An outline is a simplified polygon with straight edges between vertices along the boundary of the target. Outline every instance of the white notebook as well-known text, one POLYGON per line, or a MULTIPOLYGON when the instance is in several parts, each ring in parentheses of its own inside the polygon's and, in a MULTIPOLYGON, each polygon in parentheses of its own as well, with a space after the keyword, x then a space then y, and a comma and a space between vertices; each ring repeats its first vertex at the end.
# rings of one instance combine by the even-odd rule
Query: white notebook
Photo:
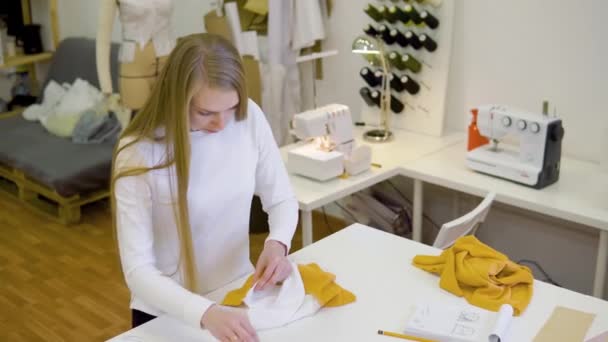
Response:
POLYGON ((513 308, 508 305, 503 305, 498 313, 491 312, 468 304, 453 305, 438 302, 422 303, 416 305, 403 333, 444 342, 471 342, 476 341, 507 342, 509 328, 513 315, 513 308))

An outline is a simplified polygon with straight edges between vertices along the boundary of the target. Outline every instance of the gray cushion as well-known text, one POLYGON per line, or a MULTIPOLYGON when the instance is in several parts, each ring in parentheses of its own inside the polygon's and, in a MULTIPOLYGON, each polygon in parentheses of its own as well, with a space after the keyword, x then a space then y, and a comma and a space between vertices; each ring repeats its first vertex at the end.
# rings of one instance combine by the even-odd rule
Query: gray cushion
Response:
POLYGON ((108 187, 111 170, 111 160, 115 142, 109 142, 98 144, 75 144, 69 139, 60 138, 49 133, 38 122, 30 122, 19 116, 0 120, 0 163, 13 167, 22 171, 29 177, 55 190, 61 195, 66 197, 76 194, 97 190, 108 187))

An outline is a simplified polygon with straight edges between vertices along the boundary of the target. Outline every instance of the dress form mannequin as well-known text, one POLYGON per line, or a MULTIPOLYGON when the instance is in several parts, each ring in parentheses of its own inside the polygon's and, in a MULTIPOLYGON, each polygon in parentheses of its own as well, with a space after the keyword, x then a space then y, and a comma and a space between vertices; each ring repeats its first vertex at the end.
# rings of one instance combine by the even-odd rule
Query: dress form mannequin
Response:
POLYGON ((172 9, 172 0, 101 0, 100 15, 96 45, 96 58, 97 70, 101 91, 107 95, 113 92, 111 79, 109 58, 110 54, 111 35, 115 16, 117 9, 122 27, 122 42, 119 55, 120 67, 120 94, 123 105, 132 110, 137 110, 142 107, 149 95, 158 75, 175 44, 175 40, 172 35, 170 21, 172 9))

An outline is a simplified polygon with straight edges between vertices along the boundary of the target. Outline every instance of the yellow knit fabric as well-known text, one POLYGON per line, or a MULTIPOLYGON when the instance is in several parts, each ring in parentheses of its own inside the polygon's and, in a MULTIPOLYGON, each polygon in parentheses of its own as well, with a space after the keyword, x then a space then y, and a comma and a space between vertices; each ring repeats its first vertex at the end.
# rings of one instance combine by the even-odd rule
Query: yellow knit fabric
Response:
POLYGON ((413 265, 419 268, 440 275, 440 287, 458 296, 465 297, 470 304, 493 311, 498 311, 502 304, 510 304, 514 309, 515 315, 519 315, 525 310, 531 299, 533 291, 533 276, 529 268, 517 264, 511 261, 504 255, 481 242, 473 236, 466 236, 458 239, 453 246, 445 250, 438 256, 429 256, 419 255, 414 258, 413 265))
MULTIPOLYGON (((322 307, 334 307, 348 304, 355 301, 357 296, 335 283, 335 275, 324 271, 316 263, 312 263, 307 265, 298 265, 298 269, 302 278, 306 294, 311 295, 317 299, 322 307)), ((246 281, 242 287, 228 293, 223 300, 222 305, 231 306, 240 306, 247 293, 251 288, 253 284, 253 274, 246 281)))
POLYGON ((251 288, 253 284, 253 275, 251 275, 246 281, 242 287, 238 289, 232 291, 227 294, 223 300, 222 305, 236 307, 241 305, 247 293, 251 288))
POLYGON ((345 305, 355 301, 356 299, 355 295, 349 291, 344 289, 335 282, 335 275, 331 273, 323 271, 315 262, 307 265, 297 265, 302 278, 306 294, 310 294, 316 298, 322 306, 333 307, 345 305))

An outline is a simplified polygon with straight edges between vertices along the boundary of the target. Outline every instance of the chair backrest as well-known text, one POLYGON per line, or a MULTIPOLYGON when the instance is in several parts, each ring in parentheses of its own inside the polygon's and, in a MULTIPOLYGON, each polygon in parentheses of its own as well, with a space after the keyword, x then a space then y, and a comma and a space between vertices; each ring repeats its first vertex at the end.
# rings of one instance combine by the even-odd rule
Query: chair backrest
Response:
MULTIPOLYGON (((96 65, 96 43, 95 39, 76 37, 70 37, 61 41, 53 55, 46 78, 43 83, 41 89, 44 89, 51 79, 60 84, 65 83, 73 84, 77 77, 87 81, 92 85, 99 89, 99 84, 96 65)), ((119 44, 112 42, 110 53, 110 69, 113 88, 116 92, 118 91, 119 65, 118 56, 119 44)), ((41 95, 39 101, 43 100, 41 95)))
POLYGON ((474 234, 481 223, 483 223, 487 215, 496 194, 492 192, 490 192, 477 207, 470 212, 461 217, 449 222, 443 224, 437 236, 433 245, 435 248, 445 249, 453 245, 454 243, 459 237, 467 235, 474 234))

